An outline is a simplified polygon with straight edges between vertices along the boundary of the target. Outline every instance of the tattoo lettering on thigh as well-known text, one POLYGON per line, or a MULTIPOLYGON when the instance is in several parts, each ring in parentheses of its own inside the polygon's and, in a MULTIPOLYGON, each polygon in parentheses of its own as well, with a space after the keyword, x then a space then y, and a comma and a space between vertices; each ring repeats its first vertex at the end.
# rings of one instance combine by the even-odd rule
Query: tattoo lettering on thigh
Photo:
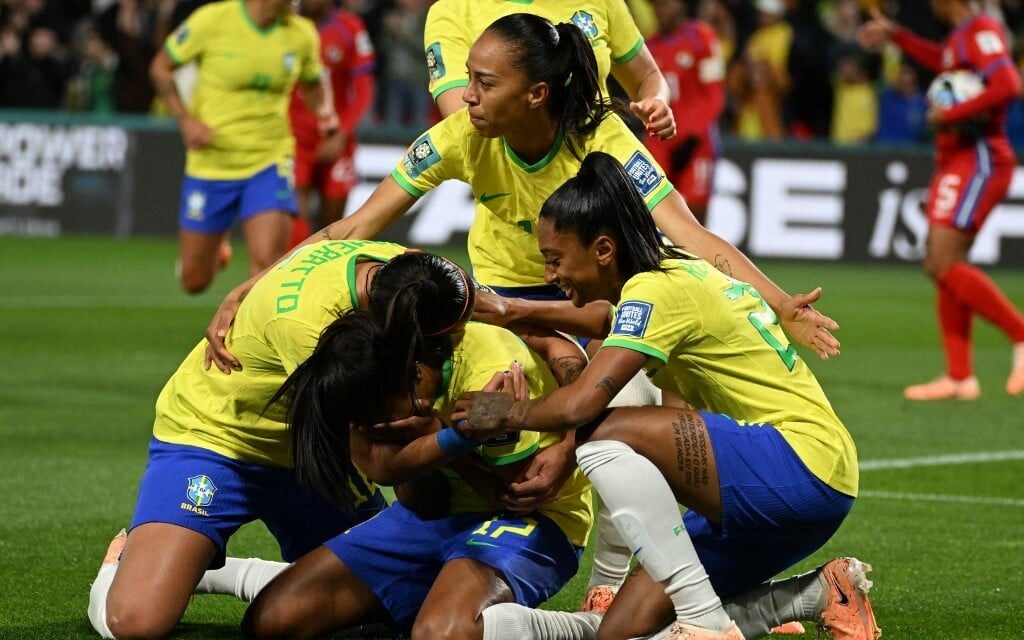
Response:
POLYGON ((611 377, 605 377, 595 386, 605 392, 609 401, 610 401, 617 395, 620 390, 620 388, 611 377))
POLYGON ((570 384, 576 380, 580 375, 585 365, 583 358, 576 356, 562 356, 549 360, 548 365, 558 382, 560 386, 565 386, 570 384))
POLYGON ((702 422, 697 414, 691 413, 678 413, 677 421, 673 423, 673 432, 676 449, 677 467, 683 473, 685 484, 694 487, 704 487, 710 483, 709 452, 702 422))
POLYGON ((733 274, 731 266, 727 258, 721 254, 716 254, 713 263, 716 269, 728 276, 732 276, 733 274))

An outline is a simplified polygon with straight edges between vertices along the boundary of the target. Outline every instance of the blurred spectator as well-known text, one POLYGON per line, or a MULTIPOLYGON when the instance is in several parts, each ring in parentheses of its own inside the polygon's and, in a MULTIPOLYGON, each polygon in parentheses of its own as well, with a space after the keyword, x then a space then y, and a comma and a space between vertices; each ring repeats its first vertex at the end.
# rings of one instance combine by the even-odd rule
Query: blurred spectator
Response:
POLYGON ((924 141, 927 131, 927 102, 923 92, 918 85, 918 75, 914 66, 904 62, 900 67, 896 82, 882 91, 879 110, 879 126, 876 140, 883 143, 894 144, 904 144, 924 141))
POLYGON ((697 6, 696 17, 710 26, 715 32, 718 38, 722 59, 727 63, 733 59, 737 46, 737 27, 734 15, 722 0, 700 0, 697 6))
POLYGON ((69 83, 66 106, 74 110, 91 111, 97 113, 111 113, 115 111, 114 94, 114 80, 118 61, 117 56, 107 43, 101 38, 93 26, 89 25, 82 34, 81 55, 82 59, 74 76, 69 83))
POLYGON ((28 35, 27 48, 21 48, 13 31, 5 30, 0 37, 0 48, 3 56, 0 60, 0 103, 7 107, 41 109, 55 109, 61 106, 65 87, 69 75, 60 50, 56 33, 51 28, 39 26, 32 29, 28 35))
POLYGON ((426 128, 428 109, 427 74, 422 47, 426 16, 426 9, 423 0, 395 0, 395 8, 384 16, 382 23, 383 30, 380 39, 381 48, 386 56, 383 61, 384 125, 389 126, 407 127, 418 132, 426 128))
POLYGON ((801 1, 788 15, 794 31, 787 66, 791 87, 785 98, 783 109, 783 118, 789 135, 800 139, 829 136, 831 128, 833 97, 833 66, 822 52, 827 50, 834 37, 822 24, 815 4, 801 1))
POLYGON ((860 144, 868 141, 875 135, 878 121, 878 102, 875 90, 871 83, 866 66, 865 56, 851 53, 839 59, 835 83, 834 107, 831 131, 831 140, 837 144, 860 144))
POLYGON ((118 111, 144 113, 150 110, 156 94, 148 73, 150 63, 168 34, 172 13, 176 5, 176 0, 118 0, 98 16, 97 30, 117 54, 119 61, 115 78, 115 103, 118 111))
POLYGON ((782 0, 754 0, 759 25, 747 42, 743 57, 730 69, 729 87, 737 95, 738 109, 735 134, 749 140, 776 139, 783 137, 782 103, 790 88, 790 78, 787 65, 793 36, 793 27, 783 19, 786 7, 782 0))
MULTIPOLYGON (((1013 147, 1018 150, 1024 149, 1024 100, 1019 95, 1010 105, 1007 121, 1007 132, 1013 147)), ((1018 42, 1014 49, 1014 61, 1020 74, 1024 77, 1024 43, 1018 42)))

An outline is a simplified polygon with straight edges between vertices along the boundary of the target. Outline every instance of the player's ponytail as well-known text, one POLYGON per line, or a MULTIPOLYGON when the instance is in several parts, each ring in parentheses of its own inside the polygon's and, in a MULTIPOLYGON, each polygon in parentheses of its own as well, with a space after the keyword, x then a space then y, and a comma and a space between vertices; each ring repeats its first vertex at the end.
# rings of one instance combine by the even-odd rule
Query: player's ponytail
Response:
POLYGON ((664 258, 687 258, 691 257, 672 247, 664 246, 652 217, 638 191, 620 163, 614 157, 602 152, 592 152, 585 157, 577 174, 552 193, 542 207, 539 218, 552 221, 555 231, 573 233, 583 245, 590 245, 599 235, 606 234, 615 239, 618 269, 626 277, 647 271, 661 270, 660 261, 664 258))

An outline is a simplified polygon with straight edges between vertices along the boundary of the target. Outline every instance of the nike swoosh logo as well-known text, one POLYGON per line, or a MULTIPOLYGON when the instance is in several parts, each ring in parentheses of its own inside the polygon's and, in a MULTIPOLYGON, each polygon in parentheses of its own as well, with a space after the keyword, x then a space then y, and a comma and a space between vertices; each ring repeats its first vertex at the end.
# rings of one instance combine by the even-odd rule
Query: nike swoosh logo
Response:
POLYGON ((834 576, 830 575, 830 579, 834 586, 840 597, 838 604, 844 606, 848 606, 850 600, 840 586, 838 582, 834 576))
POLYGON ((512 194, 503 192, 504 193, 487 194, 486 192, 481 195, 480 200, 481 203, 486 203, 498 198, 511 195, 512 194))
POLYGON ((498 545, 485 542, 474 539, 470 539, 465 542, 469 546, 480 546, 493 547, 497 548, 498 545))

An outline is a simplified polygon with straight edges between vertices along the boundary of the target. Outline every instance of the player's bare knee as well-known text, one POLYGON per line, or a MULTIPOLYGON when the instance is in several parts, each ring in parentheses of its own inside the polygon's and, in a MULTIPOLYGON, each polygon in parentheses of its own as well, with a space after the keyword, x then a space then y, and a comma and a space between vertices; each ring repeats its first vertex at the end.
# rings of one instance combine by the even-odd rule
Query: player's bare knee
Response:
POLYGON ((212 271, 187 266, 183 266, 180 278, 183 289, 190 294, 198 294, 206 290, 211 284, 213 279, 213 275, 212 271))
POLYGON ((411 640, 481 640, 483 633, 482 618, 472 619, 465 616, 421 616, 416 619, 411 632, 411 640))
POLYGON ((107 627, 115 638, 130 638, 137 639, 162 638, 170 634, 178 621, 177 617, 143 606, 126 606, 126 604, 108 601, 107 605, 106 616, 107 627))

